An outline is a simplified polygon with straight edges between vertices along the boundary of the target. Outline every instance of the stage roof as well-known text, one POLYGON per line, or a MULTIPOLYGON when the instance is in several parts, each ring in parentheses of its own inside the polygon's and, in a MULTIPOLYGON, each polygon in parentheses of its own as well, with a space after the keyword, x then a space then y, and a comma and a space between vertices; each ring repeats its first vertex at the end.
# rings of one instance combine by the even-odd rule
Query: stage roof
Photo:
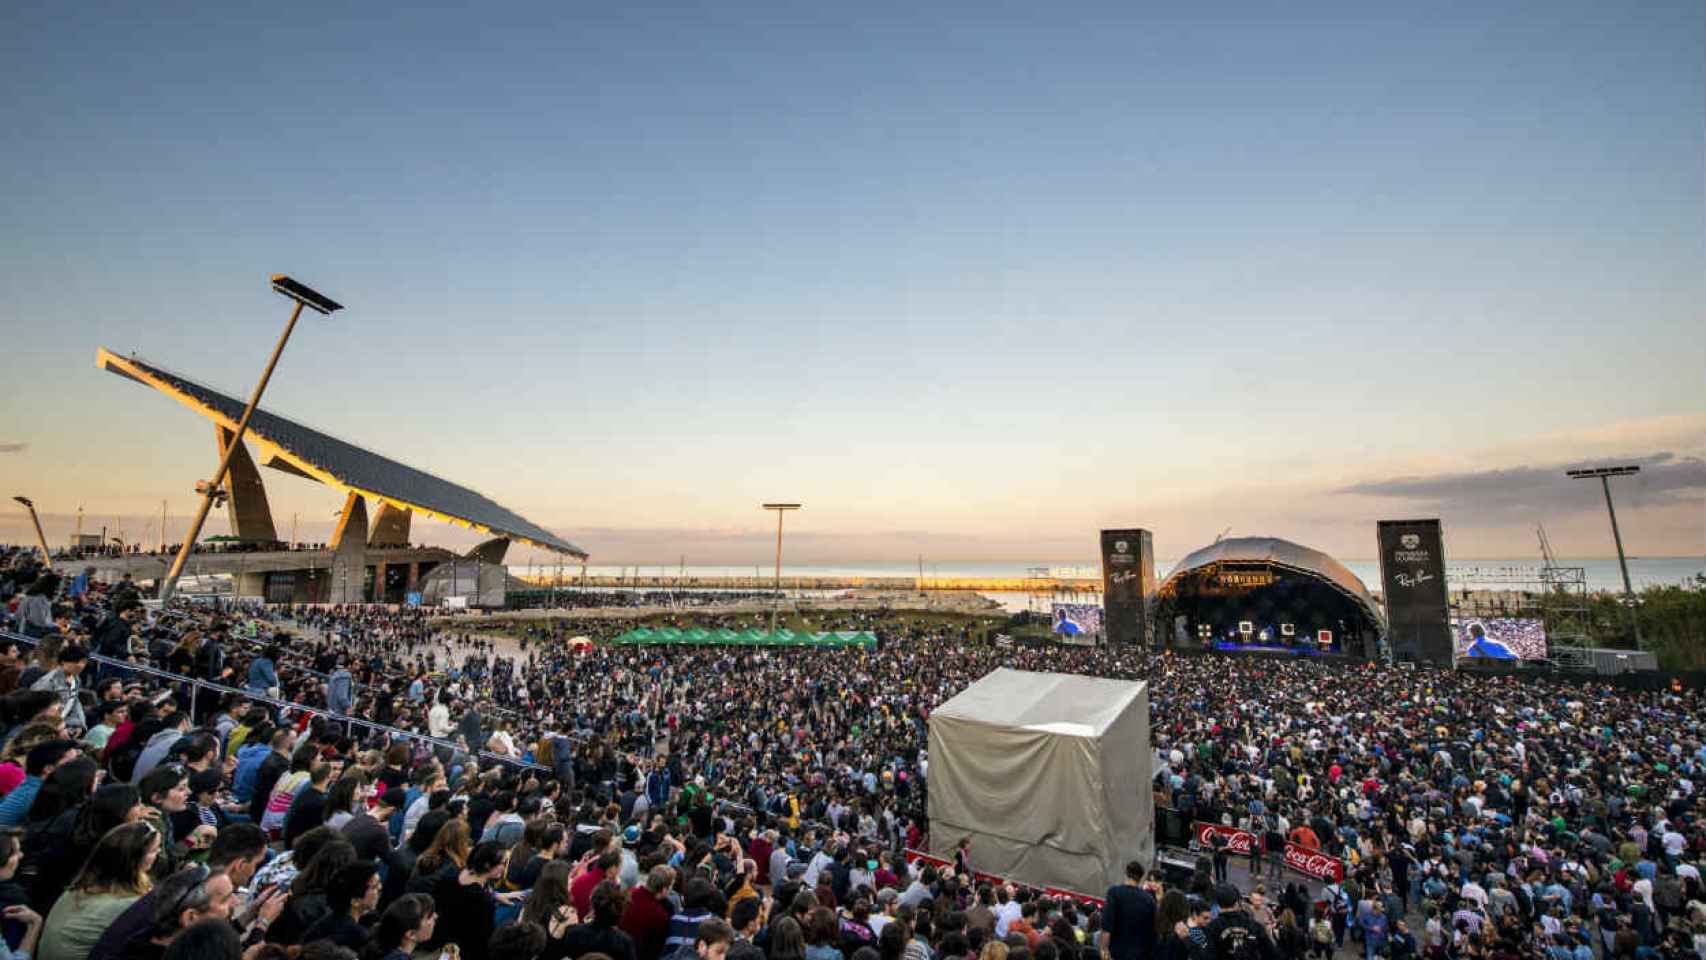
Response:
MULTIPOLYGON (((532 544, 543 549, 585 558, 586 552, 477 492, 261 409, 252 415, 244 439, 259 448, 259 463, 453 524, 532 544)), ((247 403, 133 356, 123 357, 102 348, 96 360, 102 369, 150 386, 227 429, 234 429, 247 403)))
POLYGON ((1313 575, 1326 581, 1363 607, 1373 621, 1384 632, 1386 621, 1380 608, 1359 578, 1347 568, 1327 554, 1283 539, 1260 537, 1241 537, 1224 539, 1193 552, 1177 563, 1162 582, 1162 589, 1190 571, 1215 563, 1228 562, 1267 562, 1313 575))

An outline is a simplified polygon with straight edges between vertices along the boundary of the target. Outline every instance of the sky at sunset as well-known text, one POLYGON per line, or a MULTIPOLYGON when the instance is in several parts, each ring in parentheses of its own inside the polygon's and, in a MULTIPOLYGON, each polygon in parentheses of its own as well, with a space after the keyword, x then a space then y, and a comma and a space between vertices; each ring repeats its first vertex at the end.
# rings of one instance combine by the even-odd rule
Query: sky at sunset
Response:
MULTIPOLYGON (((789 521, 791 557, 803 563, 1088 562, 1099 526, 1147 526, 1173 558, 1221 533, 1283 536, 1351 559, 1373 556, 1376 519, 1438 515, 1456 557, 1533 557, 1538 522, 1565 556, 1609 556, 1612 543, 1598 487, 1562 477, 1573 464, 1639 463, 1643 473, 1616 486, 1625 544, 1637 556, 1706 554, 1706 6, 1655 0, 1632 12, 1594 2, 1414 4, 650 4, 490 6, 6 4, 0 12, 0 85, 9 144, 0 154, 0 310, 7 390, 0 406, 0 478, 39 503, 57 540, 76 511, 151 544, 163 498, 180 533, 216 454, 210 425, 160 395, 95 368, 97 347, 129 352, 245 396, 289 310, 265 279, 285 271, 348 305, 332 318, 305 316, 269 390, 267 407, 480 490, 612 563, 761 563, 772 548, 765 499, 806 503, 789 521)), ((280 530, 322 540, 342 498, 310 482, 266 471, 280 530)), ((29 539, 22 513, 0 513, 0 541, 29 539)), ((467 536, 423 522, 415 539, 460 544, 467 536)))

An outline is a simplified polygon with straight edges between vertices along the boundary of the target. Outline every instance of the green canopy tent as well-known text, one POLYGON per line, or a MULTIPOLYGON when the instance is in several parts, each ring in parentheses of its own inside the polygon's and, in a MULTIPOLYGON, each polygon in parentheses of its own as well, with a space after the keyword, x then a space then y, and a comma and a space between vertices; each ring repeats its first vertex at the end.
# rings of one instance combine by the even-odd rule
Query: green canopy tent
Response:
POLYGON ((617 645, 684 645, 701 646, 718 645, 764 647, 818 648, 835 649, 850 647, 873 649, 878 645, 875 635, 871 631, 798 632, 782 628, 772 633, 751 628, 738 632, 728 628, 713 630, 697 627, 682 629, 674 627, 647 628, 642 626, 623 633, 611 641, 617 645))

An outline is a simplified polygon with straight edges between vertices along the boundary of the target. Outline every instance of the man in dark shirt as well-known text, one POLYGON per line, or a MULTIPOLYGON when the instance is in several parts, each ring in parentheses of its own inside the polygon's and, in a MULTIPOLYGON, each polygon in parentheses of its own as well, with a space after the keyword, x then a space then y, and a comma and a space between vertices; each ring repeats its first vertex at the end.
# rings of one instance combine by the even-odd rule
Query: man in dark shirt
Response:
POLYGON ((290 768, 290 753, 295 744, 295 733, 287 728, 276 730, 271 739, 271 752, 262 760, 253 785, 249 805, 250 821, 258 823, 262 820, 270 794, 280 778, 290 768))
POLYGON ((1154 883, 1144 884, 1145 869, 1139 861, 1131 861, 1125 866, 1126 881, 1108 889, 1102 917, 1101 947, 1104 956, 1116 960, 1147 960, 1154 955, 1156 946, 1155 916, 1157 907, 1154 883))
POLYGON ((331 763, 319 762, 310 770, 310 781, 299 790, 287 812, 284 823, 284 841, 287 848, 292 846, 302 834, 323 824, 325 816, 326 785, 334 768, 331 763))
POLYGON ((1276 946, 1264 927, 1244 908, 1238 890, 1229 884, 1220 884, 1215 891, 1215 899, 1220 908, 1220 913, 1208 926, 1206 931, 1210 956, 1214 960, 1280 960, 1276 946))
POLYGON ((397 812, 404 795, 403 790, 389 790, 381 795, 371 813, 364 809, 343 825, 341 832, 352 845, 360 858, 390 863, 392 848, 386 825, 397 812))

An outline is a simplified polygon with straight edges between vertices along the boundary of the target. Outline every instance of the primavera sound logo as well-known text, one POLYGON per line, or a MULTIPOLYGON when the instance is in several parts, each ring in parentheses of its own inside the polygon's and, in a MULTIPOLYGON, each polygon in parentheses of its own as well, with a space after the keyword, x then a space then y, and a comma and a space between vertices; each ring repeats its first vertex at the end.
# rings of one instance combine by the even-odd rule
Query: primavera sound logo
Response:
POLYGON ((1421 538, 1419 534, 1410 533, 1402 535, 1400 542, 1403 548, 1407 550, 1416 550, 1421 545, 1421 538))

